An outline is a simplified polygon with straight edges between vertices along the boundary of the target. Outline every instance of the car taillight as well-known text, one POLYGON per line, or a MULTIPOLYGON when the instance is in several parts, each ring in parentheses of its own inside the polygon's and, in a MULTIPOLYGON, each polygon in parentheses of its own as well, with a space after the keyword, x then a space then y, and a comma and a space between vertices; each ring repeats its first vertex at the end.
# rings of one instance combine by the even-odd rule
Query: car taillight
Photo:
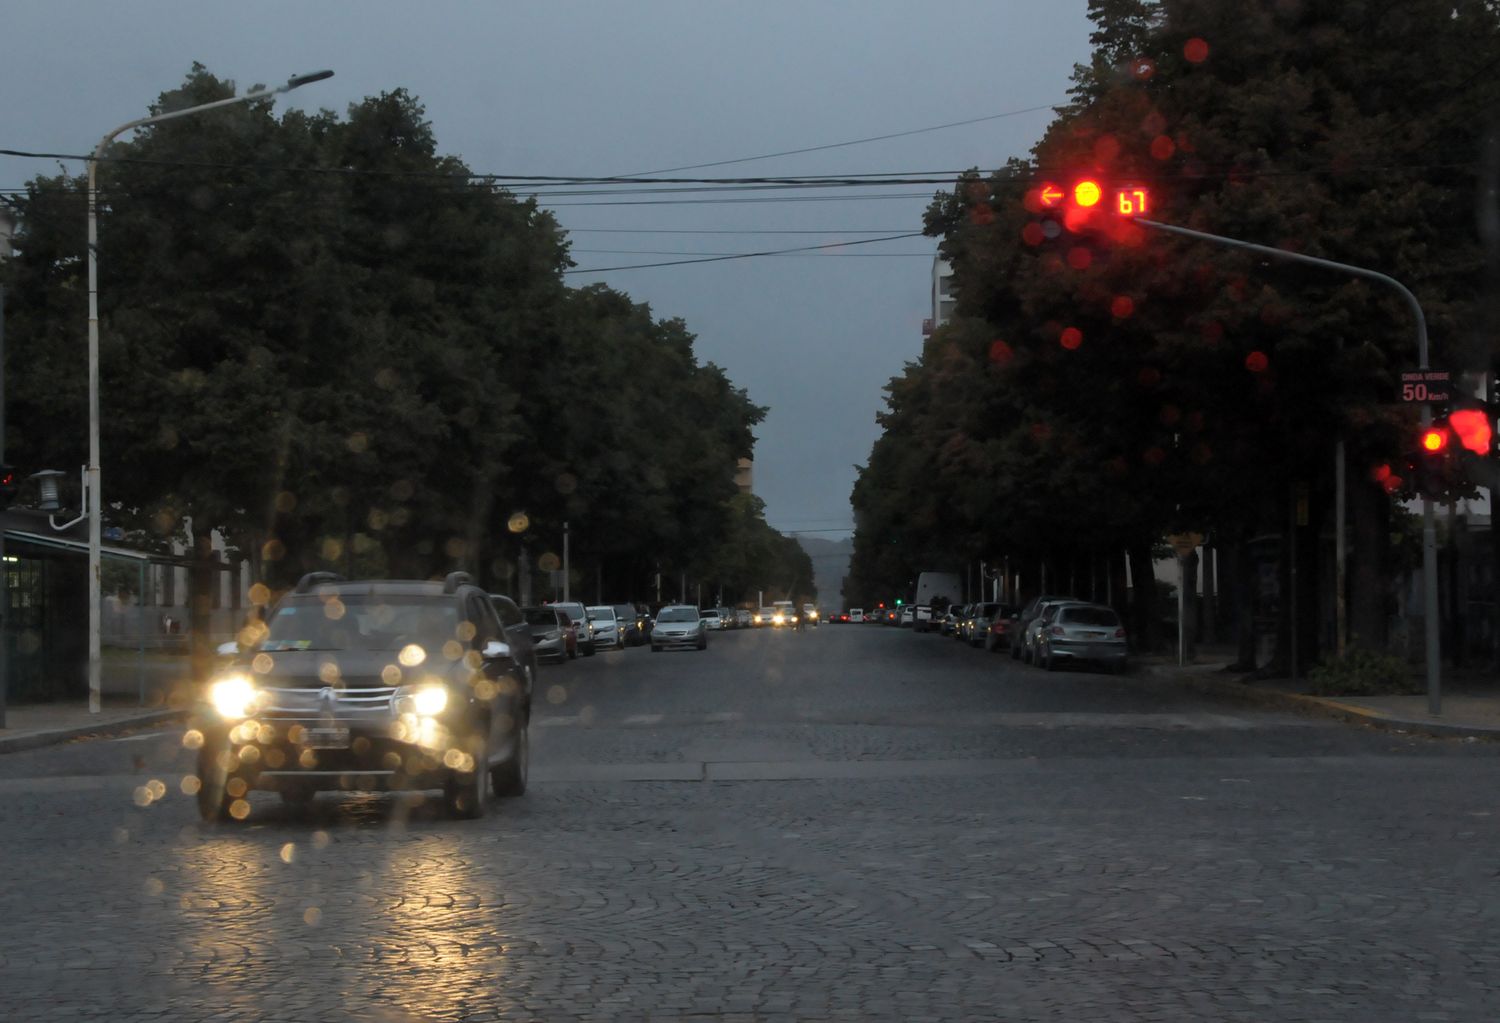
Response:
POLYGON ((1058 625, 1054 625, 1049 628, 1048 633, 1054 636, 1063 636, 1065 633, 1063 627, 1058 625))
POLYGON ((1120 627, 1115 630, 1114 635, 1114 639, 1124 639, 1126 635, 1124 627, 1120 627))

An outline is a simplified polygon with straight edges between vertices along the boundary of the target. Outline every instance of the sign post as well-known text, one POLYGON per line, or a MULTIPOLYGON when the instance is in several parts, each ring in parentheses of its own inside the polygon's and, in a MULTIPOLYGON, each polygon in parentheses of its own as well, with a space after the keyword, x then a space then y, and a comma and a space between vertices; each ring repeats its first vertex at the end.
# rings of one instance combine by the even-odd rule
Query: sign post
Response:
POLYGON ((1201 533, 1189 532, 1167 536, 1168 541, 1173 547, 1178 559, 1179 571, 1178 600, 1178 658, 1179 666, 1186 666, 1186 616, 1187 564, 1197 548, 1203 543, 1205 536, 1201 533))

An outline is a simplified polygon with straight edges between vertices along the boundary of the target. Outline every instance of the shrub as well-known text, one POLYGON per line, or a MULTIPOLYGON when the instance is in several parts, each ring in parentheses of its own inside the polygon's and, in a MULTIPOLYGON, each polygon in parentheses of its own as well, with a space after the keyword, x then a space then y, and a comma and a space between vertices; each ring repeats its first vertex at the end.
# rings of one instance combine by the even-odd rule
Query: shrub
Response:
POLYGON ((1356 648, 1348 651, 1342 659, 1324 662, 1308 673, 1308 680, 1317 695, 1347 695, 1414 694, 1423 691, 1420 680, 1414 677, 1405 659, 1386 653, 1356 648))

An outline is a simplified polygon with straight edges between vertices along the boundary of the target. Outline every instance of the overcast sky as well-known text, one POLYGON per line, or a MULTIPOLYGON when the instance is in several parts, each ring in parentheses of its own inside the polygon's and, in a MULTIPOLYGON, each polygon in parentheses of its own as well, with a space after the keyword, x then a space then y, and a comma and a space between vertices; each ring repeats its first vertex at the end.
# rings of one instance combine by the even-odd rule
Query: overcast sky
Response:
MULTIPOLYGON (((278 104, 344 110, 363 97, 404 86, 424 103, 442 151, 462 157, 478 173, 555 175, 631 174, 835 144, 1060 103, 1073 65, 1088 58, 1087 0, 756 0, 752 3, 666 0, 603 3, 374 0, 230 4, 136 0, 126 3, 6 0, 0 76, 0 148, 87 153, 107 130, 142 115, 158 94, 179 84, 194 60, 244 88, 327 67, 337 76, 280 99, 278 104)), ((657 317, 682 317, 697 335, 700 358, 719 364, 770 413, 758 432, 754 481, 773 526, 835 538, 850 527, 849 490, 875 439, 883 385, 920 349, 922 319, 929 315, 932 240, 918 237, 836 251, 570 276, 573 285, 601 280, 651 306, 657 317)), ((789 247, 919 230, 932 185, 857 190, 885 197, 825 199, 829 192, 744 193, 754 202, 724 202, 725 196, 676 195, 670 203, 638 204, 650 196, 578 196, 547 201, 569 233, 580 269, 789 247)), ((1030 149, 1051 117, 1043 110, 886 140, 682 172, 694 176, 890 173, 991 168, 1030 149)), ((0 157, 0 190, 56 169, 54 163, 0 157)))

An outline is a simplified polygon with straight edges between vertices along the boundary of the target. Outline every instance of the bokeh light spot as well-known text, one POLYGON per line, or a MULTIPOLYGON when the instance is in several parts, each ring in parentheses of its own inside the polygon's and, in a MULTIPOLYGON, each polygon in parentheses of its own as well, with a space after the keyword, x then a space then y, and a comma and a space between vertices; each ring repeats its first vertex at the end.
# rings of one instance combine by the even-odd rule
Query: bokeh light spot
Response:
POLYGON ((320 923, 322 914, 320 909, 314 906, 306 909, 303 914, 303 920, 306 925, 311 926, 316 926, 320 923))
POLYGON ((1026 224, 1022 229, 1021 235, 1024 243, 1031 246, 1039 246, 1045 239, 1045 234, 1041 224, 1033 221, 1026 224))
POLYGON ((234 799, 230 805, 228 813, 234 820, 245 820, 250 814, 251 809, 249 803, 244 798, 234 799))
POLYGON ((276 511, 283 514, 289 513, 295 509, 297 504, 297 498, 291 491, 280 491, 276 496, 274 500, 274 506, 276 511))
POLYGON ((1176 146, 1174 142, 1168 135, 1162 134, 1154 138, 1150 146, 1151 157, 1159 161, 1165 161, 1175 154, 1176 146))
POLYGON ((1245 360, 1245 365, 1248 370, 1254 373, 1260 373, 1265 372, 1269 364, 1268 356, 1263 352, 1257 350, 1250 353, 1245 360))
POLYGON ((1134 301, 1127 295, 1118 295, 1111 301, 1111 315, 1117 319, 1127 319, 1134 313, 1134 301))
POLYGON ((1082 331, 1075 327, 1067 327, 1060 333, 1059 342, 1062 347, 1068 350, 1075 350, 1080 347, 1083 341, 1083 336, 1082 331))
POLYGON ((1085 246, 1074 246, 1068 251, 1067 258, 1068 265, 1076 270, 1085 270, 1093 263, 1093 251, 1085 246))
POLYGON ((567 690, 561 684, 554 684, 547 689, 546 698, 549 703, 555 705, 559 705, 565 702, 568 697, 567 690))
POLYGON ((279 852, 279 857, 281 861, 288 864, 292 863, 295 857, 295 843, 288 842, 282 845, 279 852))
POLYGON ((538 562, 538 568, 544 572, 551 572, 559 570, 561 566, 561 560, 554 552, 546 552, 539 557, 538 562))
POLYGON ((511 533, 516 534, 524 533, 529 528, 530 524, 529 516, 523 511, 519 511, 511 515, 507 523, 507 527, 511 533))
POLYGON ((427 654, 424 648, 418 644, 412 643, 403 647, 398 654, 398 659, 401 665, 408 667, 415 667, 426 661, 427 654))
POLYGON ((988 356, 991 363, 1001 366, 1007 365, 1015 355, 1011 346, 1003 340, 997 339, 990 344, 988 356))
POLYGON ((1193 37, 1184 44, 1183 53, 1185 59, 1192 63, 1201 63, 1206 60, 1209 54, 1209 44, 1200 37, 1193 37))
POLYGON ((255 605, 265 605, 269 603, 271 595, 268 587, 262 583, 255 583, 248 589, 248 597, 251 603, 255 605))

